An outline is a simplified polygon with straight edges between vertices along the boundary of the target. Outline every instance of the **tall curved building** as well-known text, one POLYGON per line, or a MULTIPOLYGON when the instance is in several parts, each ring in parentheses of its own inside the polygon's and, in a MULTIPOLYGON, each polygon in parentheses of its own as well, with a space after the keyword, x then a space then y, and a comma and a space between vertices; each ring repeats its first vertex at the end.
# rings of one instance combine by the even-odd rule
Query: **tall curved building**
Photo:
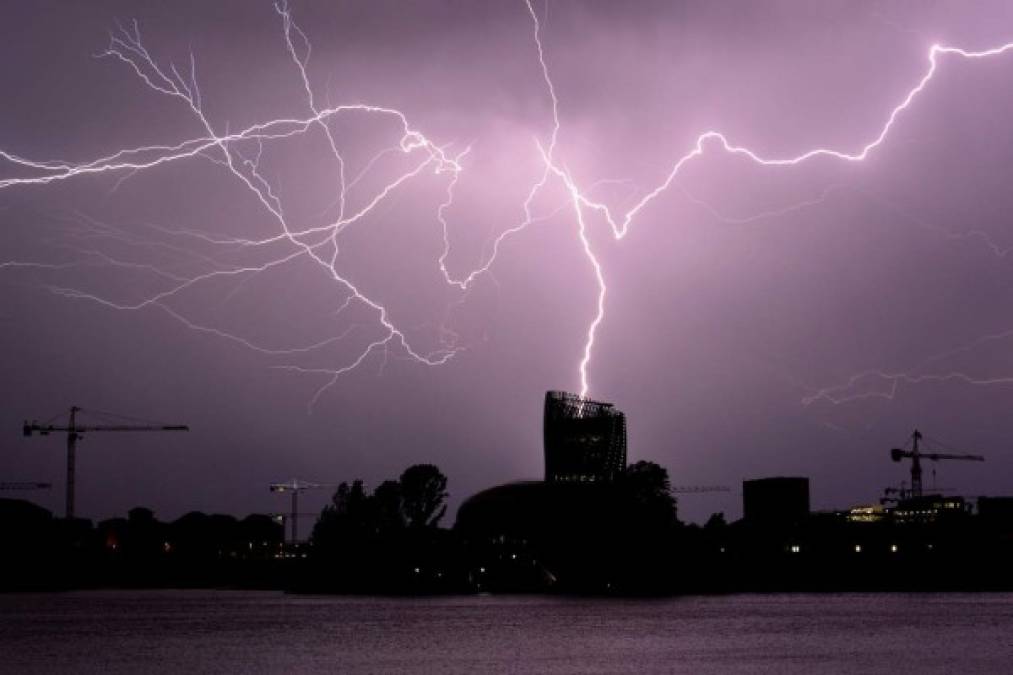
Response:
POLYGON ((568 392, 548 391, 545 398, 544 425, 545 481, 550 482, 605 482, 615 480, 626 469, 626 430, 625 415, 610 403, 595 401, 568 392))

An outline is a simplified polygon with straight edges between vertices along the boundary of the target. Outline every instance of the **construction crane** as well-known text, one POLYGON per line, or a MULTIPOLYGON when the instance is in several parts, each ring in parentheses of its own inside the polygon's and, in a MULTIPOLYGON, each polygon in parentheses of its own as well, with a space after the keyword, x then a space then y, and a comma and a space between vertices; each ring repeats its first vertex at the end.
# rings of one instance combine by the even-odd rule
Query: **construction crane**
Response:
POLYGON ((933 452, 929 453, 921 452, 919 445, 923 438, 922 434, 916 428, 911 436, 911 449, 893 448, 890 453, 891 459, 895 462, 899 462, 906 457, 912 459, 911 472, 911 483, 910 496, 915 498, 922 497, 922 473, 921 460, 939 461, 948 460, 985 461, 984 457, 979 455, 942 453, 933 452))
POLYGON ((0 490, 4 491, 13 490, 32 490, 47 489, 51 488, 51 484, 46 482, 0 482, 0 490))
POLYGON ((52 420, 42 423, 35 421, 23 423, 23 435, 29 437, 36 433, 43 436, 56 432, 65 432, 67 436, 67 462, 65 518, 71 521, 75 516, 75 483, 76 445, 84 433, 99 432, 179 431, 190 431, 187 425, 168 425, 129 418, 97 411, 85 411, 77 406, 71 406, 67 424, 53 424, 52 420), (142 424, 118 422, 106 424, 78 424, 77 415, 82 412, 86 412, 97 416, 132 422, 146 422, 142 424))
POLYGON ((289 517, 291 524, 291 543, 294 544, 298 542, 298 518, 303 515, 298 512, 298 498, 300 493, 307 490, 322 489, 338 486, 333 484, 319 483, 315 483, 293 479, 283 483, 273 483, 269 485, 270 492, 279 493, 291 493, 291 513, 289 517))

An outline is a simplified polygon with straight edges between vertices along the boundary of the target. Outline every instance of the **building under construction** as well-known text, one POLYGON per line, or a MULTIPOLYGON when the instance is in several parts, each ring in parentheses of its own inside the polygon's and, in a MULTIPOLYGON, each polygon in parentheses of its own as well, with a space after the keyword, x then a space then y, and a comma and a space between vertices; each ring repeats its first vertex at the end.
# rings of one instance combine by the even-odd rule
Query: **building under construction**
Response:
POLYGON ((558 391, 548 391, 545 398, 544 427, 545 482, 596 482, 611 481, 619 477, 626 468, 626 428, 625 415, 610 403, 594 401, 575 394, 558 391))

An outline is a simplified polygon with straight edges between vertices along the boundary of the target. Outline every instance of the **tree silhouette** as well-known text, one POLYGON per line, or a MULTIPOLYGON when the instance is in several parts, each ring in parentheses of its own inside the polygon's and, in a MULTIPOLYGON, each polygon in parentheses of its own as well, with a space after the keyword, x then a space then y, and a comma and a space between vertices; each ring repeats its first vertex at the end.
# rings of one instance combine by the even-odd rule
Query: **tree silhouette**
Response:
POLYGON ((658 464, 650 461, 639 461, 628 466, 622 478, 621 487, 630 501, 640 513, 640 517, 646 517, 660 524, 667 525, 677 521, 677 502, 672 493, 667 470, 658 464))
POLYGON ((671 494, 671 487, 667 470, 655 462, 645 461, 639 461, 628 466, 623 477, 623 481, 629 491, 637 500, 645 503, 657 500, 674 502, 674 498, 671 494))
POLYGON ((332 499, 332 503, 335 513, 352 521, 360 521, 365 519, 368 508, 368 498, 361 480, 357 479, 350 486, 344 482, 340 484, 332 499))
MULTIPOLYGON (((311 567, 305 583, 337 591, 374 592, 429 592, 434 589, 450 587, 451 571, 460 566, 454 538, 436 525, 446 513, 447 478, 435 465, 419 464, 407 468, 398 480, 385 480, 370 493, 366 491, 361 480, 341 483, 315 525, 312 538, 311 567)), ((457 576, 456 584, 465 577, 457 576)))
POLYGON ((723 512, 716 512, 711 515, 703 526, 705 531, 716 531, 723 530, 728 527, 725 517, 723 512))
POLYGON ((324 508, 313 529, 312 539, 316 545, 330 551, 337 551, 344 545, 354 540, 360 540, 373 529, 372 507, 371 498, 366 493, 361 480, 355 480, 350 486, 346 481, 340 484, 332 497, 331 503, 324 508))
POLYGON ((372 497, 374 504, 374 513, 376 520, 377 531, 386 532, 402 528, 406 524, 403 510, 402 487, 397 480, 387 480, 380 484, 374 491, 372 497))
POLYGON ((446 491, 447 477, 433 464, 417 464, 406 469, 400 477, 401 509, 409 527, 416 528, 435 527, 446 512, 445 501, 448 495, 446 491))

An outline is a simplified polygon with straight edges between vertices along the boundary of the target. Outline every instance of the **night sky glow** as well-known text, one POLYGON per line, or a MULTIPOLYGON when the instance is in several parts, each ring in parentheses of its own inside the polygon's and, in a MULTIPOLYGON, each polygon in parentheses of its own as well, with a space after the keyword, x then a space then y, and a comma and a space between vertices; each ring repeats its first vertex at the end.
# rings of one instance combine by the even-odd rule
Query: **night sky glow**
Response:
MULTIPOLYGON (((767 3, 736 7, 699 2, 618 4, 522 1, 512 3, 347 4, 196 3, 177 5, 15 3, 6 9, 0 88, 9 98, 0 116, 0 327, 4 336, 4 478, 60 482, 61 448, 15 438, 21 418, 45 418, 72 404, 189 423, 194 430, 181 451, 178 439, 89 439, 81 451, 80 511, 104 516, 145 502, 167 517, 189 510, 271 510, 266 483, 295 476, 327 483, 360 475, 372 485, 414 461, 434 461, 450 476, 453 504, 482 486, 541 474, 540 407, 543 390, 563 387, 617 403, 630 417, 630 457, 666 464, 676 484, 729 483, 761 475, 810 475, 817 508, 869 501, 906 476, 886 456, 916 425, 959 450, 987 455, 987 467, 941 465, 938 485, 969 494, 1009 493, 1013 330, 1010 210, 1013 10, 1002 3, 767 3)), ((738 510, 736 493, 682 499, 682 512, 691 519, 738 510)))

